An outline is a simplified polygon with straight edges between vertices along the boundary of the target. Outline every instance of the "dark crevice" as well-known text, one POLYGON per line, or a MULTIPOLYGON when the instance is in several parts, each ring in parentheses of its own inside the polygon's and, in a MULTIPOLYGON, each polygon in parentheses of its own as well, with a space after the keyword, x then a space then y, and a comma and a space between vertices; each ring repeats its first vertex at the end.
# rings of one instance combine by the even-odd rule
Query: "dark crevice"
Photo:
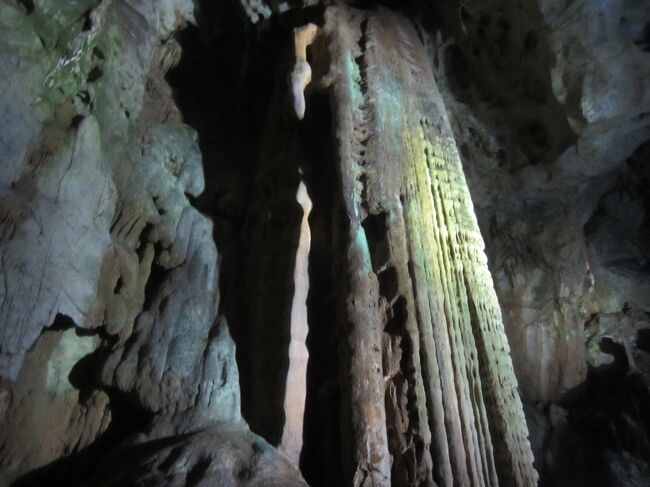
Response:
MULTIPOLYGON (((157 263, 155 257, 151 266, 149 277, 145 285, 145 297, 143 305, 143 309, 146 310, 150 309, 155 299, 158 295, 157 291, 166 278, 169 274, 170 270, 157 263)), ((158 248, 156 256, 160 255, 160 247, 154 244, 154 248, 158 248)))
POLYGON ((391 266, 384 270, 378 274, 379 287, 380 295, 386 298, 389 303, 396 297, 398 290, 398 285, 397 272, 395 268, 391 266))
POLYGON ((390 315, 385 327, 384 331, 394 336, 405 336, 405 328, 408 315, 407 313, 406 300, 404 296, 400 296, 391 307, 390 311, 390 315))
POLYGON ((103 71, 100 67, 96 66, 88 73, 87 80, 88 83, 93 83, 100 79, 103 75, 103 71))
POLYGON ((206 457, 201 459, 187 472, 185 485, 188 487, 199 485, 205 473, 210 466, 212 461, 210 457, 206 457))
POLYGON ((35 7, 34 2, 34 0, 18 0, 18 2, 26 8, 26 11, 28 15, 32 13, 33 13, 35 7))
POLYGON ((613 376, 618 376, 625 375, 629 370, 629 363, 625 349, 622 344, 617 343, 608 337, 605 337, 600 340, 599 346, 602 352, 612 356, 613 358, 612 363, 599 367, 598 372, 603 375, 605 374, 613 376))
POLYGON ((358 42, 359 49, 361 54, 354 59, 358 66, 360 77, 359 82, 362 94, 365 97, 368 88, 367 84, 368 80, 367 76, 368 64, 366 58, 366 54, 368 38, 367 32, 368 28, 368 18, 364 18, 361 23, 360 26, 361 35, 358 42))
MULTIPOLYGON (((338 182, 334 162, 329 96, 311 93, 304 121, 298 123, 290 116, 289 105, 269 107, 287 90, 285 77, 291 68, 291 28, 303 22, 294 15, 275 16, 256 31, 248 24, 223 20, 235 14, 234 5, 200 2, 199 27, 189 27, 178 36, 183 52, 180 62, 167 76, 185 122, 198 131, 207 188, 191 203, 214 220, 214 236, 221 259, 220 275, 221 305, 236 345, 242 395, 242 410, 253 431, 274 442, 278 439, 275 423, 265 430, 264 415, 275 414, 275 398, 268 398, 267 404, 253 403, 248 378, 261 363, 268 363, 269 374, 276 375, 284 362, 278 358, 282 347, 265 352, 268 358, 253 352, 255 345, 248 322, 252 312, 249 297, 252 275, 261 276, 278 268, 282 255, 265 259, 263 268, 253 269, 242 279, 242 269, 246 269, 257 239, 284 238, 295 225, 300 208, 283 197, 287 187, 297 184, 295 168, 300 168, 314 206, 309 220, 313 243, 309 256, 310 289, 307 303, 309 320, 307 388, 301 468, 306 479, 315 487, 341 484, 339 421, 340 400, 336 343, 332 235, 332 208, 338 182), (261 173, 263 164, 272 165, 272 161, 260 161, 260 154, 281 154, 284 160, 283 168, 272 174, 261 173), (250 206, 266 198, 269 204, 258 210, 250 206)), ((283 316, 281 308, 287 303, 279 299, 264 311, 275 318, 283 316)), ((316 23, 322 23, 322 8, 300 13, 316 23)), ((284 283, 275 282, 260 292, 285 294, 284 283)), ((285 331, 278 331, 272 340, 285 341, 285 331)), ((244 479, 251 475, 245 465, 239 472, 244 479)))
POLYGON ((389 261, 389 251, 386 239, 387 237, 387 214, 383 212, 376 214, 370 214, 363 220, 362 225, 364 230, 369 251, 373 270, 377 274, 389 261))
POLYGON ((307 395, 304 419, 303 446, 300 464, 303 475, 312 487, 325 487, 343 484, 340 462, 340 409, 339 366, 337 352, 336 325, 336 309, 337 279, 334 268, 335 228, 334 223, 339 181, 335 165, 331 127, 332 119, 329 97, 313 93, 305 119, 300 127, 301 157, 305 162, 304 177, 313 205, 309 221, 312 240, 309 256, 309 269, 310 287, 307 301, 309 330, 307 341, 309 356, 307 375, 307 395))
POLYGON ((53 322, 48 328, 48 330, 55 331, 64 331, 75 327, 75 324, 71 317, 61 313, 57 313, 53 322))
POLYGON ((89 9, 84 12, 83 17, 84 21, 82 27, 82 31, 86 32, 91 30, 93 25, 93 22, 91 14, 92 14, 92 9, 89 9))

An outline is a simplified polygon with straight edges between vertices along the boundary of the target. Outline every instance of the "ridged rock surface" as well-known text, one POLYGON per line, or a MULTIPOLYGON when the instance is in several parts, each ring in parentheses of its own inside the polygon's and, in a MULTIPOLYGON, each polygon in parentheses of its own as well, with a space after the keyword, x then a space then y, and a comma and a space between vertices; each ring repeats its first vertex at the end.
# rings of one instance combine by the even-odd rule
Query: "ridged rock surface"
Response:
POLYGON ((498 485, 497 473, 503 485, 535 485, 536 476, 499 310, 483 252, 483 245, 450 126, 422 43, 414 28, 404 19, 385 10, 373 15, 356 11, 329 10, 325 30, 331 35, 332 71, 336 112, 335 126, 344 202, 343 211, 350 223, 343 258, 349 292, 341 325, 348 336, 343 343, 342 355, 349 364, 349 383, 344 384, 344 409, 349 410, 354 436, 352 447, 355 484, 368 485, 389 485, 391 480, 408 485, 434 480, 442 485, 498 485), (386 410, 376 409, 382 395, 386 395, 386 410))
POLYGON ((235 348, 224 316, 219 316, 218 259, 211 222, 189 203, 204 190, 203 170, 195 131, 182 123, 163 75, 179 60, 180 48, 171 35, 193 18, 192 2, 87 1, 73 2, 0 2, 0 62, 3 71, 0 127, 2 168, 0 251, 3 278, 0 287, 0 375, 3 379, 0 439, 0 485, 72 485, 90 476, 89 485, 131 485, 147 482, 162 486, 211 482, 226 485, 304 485, 297 468, 261 438, 251 433, 241 417, 235 348))

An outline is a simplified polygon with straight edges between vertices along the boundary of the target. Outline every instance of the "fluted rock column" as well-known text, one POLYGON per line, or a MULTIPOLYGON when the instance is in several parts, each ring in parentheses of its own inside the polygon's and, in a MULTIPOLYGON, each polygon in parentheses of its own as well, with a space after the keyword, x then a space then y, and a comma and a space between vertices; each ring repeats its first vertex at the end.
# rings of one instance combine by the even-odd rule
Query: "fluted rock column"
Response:
POLYGON ((340 252, 344 285, 339 324, 343 395, 343 429, 352 433, 344 455, 348 476, 353 485, 456 485, 460 486, 535 485, 537 479, 503 325, 481 238, 453 134, 422 41, 407 19, 385 10, 365 11, 334 6, 327 11, 323 34, 327 37, 331 59, 332 99, 345 224, 349 230, 344 248, 340 252))

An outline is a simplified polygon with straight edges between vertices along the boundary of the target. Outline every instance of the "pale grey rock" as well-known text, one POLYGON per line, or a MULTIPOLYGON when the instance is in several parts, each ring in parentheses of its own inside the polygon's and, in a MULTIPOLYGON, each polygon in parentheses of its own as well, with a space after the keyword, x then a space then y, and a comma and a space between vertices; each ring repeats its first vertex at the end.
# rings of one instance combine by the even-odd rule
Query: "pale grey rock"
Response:
POLYGON ((144 295, 139 305, 144 307, 137 317, 132 335, 129 324, 117 321, 108 331, 120 334, 123 344, 115 349, 107 359, 102 372, 103 382, 138 400, 141 408, 156 414, 156 435, 184 432, 215 421, 241 422, 238 373, 235 358, 235 347, 224 318, 217 315, 219 304, 218 275, 218 256, 212 234, 213 224, 190 205, 188 195, 198 196, 204 188, 203 170, 195 132, 184 124, 169 122, 148 127, 137 143, 131 145, 119 216, 114 226, 114 246, 121 248, 117 254, 124 282, 137 282, 129 274, 148 273, 152 262, 159 275, 149 275, 148 301, 144 295))
POLYGON ((101 147, 99 127, 94 117, 88 117, 82 121, 77 131, 71 134, 60 151, 47 160, 30 177, 23 177, 12 191, 4 193, 2 206, 4 239, 0 245, 3 279, 0 285, 0 320, 4 325, 1 332, 2 354, 0 361, 0 376, 13 379, 17 376, 24 353, 33 343, 43 328, 52 323, 56 314, 63 313, 82 325, 87 311, 94 299, 103 255, 110 243, 109 229, 114 210, 116 194, 112 178, 105 164, 101 147))
MULTIPOLYGON (((17 181, 22 172, 24 162, 28 156, 31 149, 37 141, 37 135, 41 125, 36 115, 31 108, 32 95, 24 84, 24 79, 19 76, 1 76, 0 81, 0 141, 0 160, 2 160, 2 171, 0 171, 0 187, 4 191, 13 183, 17 181)), ((0 42, 0 72, 7 73, 24 70, 20 57, 8 50, 3 48, 4 44, 0 42)))
POLYGON ((256 23, 260 21, 268 19, 271 16, 272 12, 269 2, 262 0, 242 0, 241 4, 246 14, 252 23, 256 23))
MULTIPOLYGON (((218 295, 217 282, 217 255, 212 238, 212 225, 194 209, 188 208, 182 213, 177 230, 178 236, 171 247, 170 254, 179 258, 183 263, 171 270, 156 292, 150 307, 139 316, 131 338, 124 348, 119 348, 108 360, 103 376, 107 384, 117 387, 121 391, 135 395, 146 410, 165 416, 180 415, 191 410, 190 425, 194 427, 205 422, 220 420, 241 421, 239 410, 239 388, 234 345, 223 319, 217 320, 218 295)), ((183 430, 186 426, 175 425, 178 430, 183 430)))
POLYGON ((54 461, 70 452, 73 448, 82 449, 88 446, 101 434, 105 432, 111 421, 108 395, 103 391, 81 392, 85 372, 79 373, 79 364, 90 356, 99 342, 98 336, 79 335, 73 327, 62 330, 48 330, 42 333, 26 355, 23 366, 15 382, 2 391, 6 401, 0 412, 3 424, 0 430, 0 485, 8 485, 24 473, 54 461))
MULTIPOLYGON (((193 19, 194 2, 85 1, 66 5, 36 1, 33 12, 15 2, 0 2, 0 67, 11 75, 0 80, 0 254, 3 278, 0 282, 0 375, 0 404, 1 431, 0 483, 9 482, 34 469, 23 481, 49 477, 46 463, 61 464, 65 455, 80 455, 113 425, 112 410, 135 406, 151 419, 139 441, 183 442, 199 429, 210 427, 212 432, 186 443, 188 462, 197 450, 213 459, 218 471, 206 473, 207 478, 224 478, 220 467, 232 469, 229 479, 239 475, 276 480, 276 485, 304 485, 297 470, 278 453, 249 431, 241 416, 235 346, 224 317, 219 316, 218 261, 211 221, 192 207, 188 198, 199 196, 204 187, 202 163, 195 132, 182 123, 163 76, 180 59, 179 45, 168 36, 193 19), (21 424, 20 435, 5 426, 21 424), (56 329, 42 331, 54 322, 56 329)), ((173 481, 191 483, 195 471, 189 470, 173 481)), ((116 433, 121 441, 129 430, 116 433)))
POLYGON ((650 92, 646 79, 650 66, 650 60, 645 51, 644 24, 650 17, 650 6, 641 1, 625 1, 598 0, 566 2, 561 9, 553 8, 553 2, 538 2, 549 32, 550 47, 555 56, 555 64, 551 71, 554 92, 559 101, 567 107, 567 112, 576 114, 574 124, 584 123, 590 131, 599 124, 616 122, 619 118, 628 119, 647 111, 650 101, 650 92))
POLYGON ((195 23, 195 2, 192 0, 163 0, 152 2, 145 0, 123 0, 124 3, 137 12, 148 21, 149 25, 160 35, 164 37, 170 34, 179 28, 183 22, 195 23))

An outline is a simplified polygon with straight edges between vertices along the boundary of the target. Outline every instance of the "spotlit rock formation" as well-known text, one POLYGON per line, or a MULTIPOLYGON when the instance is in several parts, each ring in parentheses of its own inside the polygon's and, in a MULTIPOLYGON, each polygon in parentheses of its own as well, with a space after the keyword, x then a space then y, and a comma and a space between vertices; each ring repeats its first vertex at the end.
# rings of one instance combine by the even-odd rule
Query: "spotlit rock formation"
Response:
POLYGON ((539 485, 643 485, 649 477, 650 338, 647 217, 650 12, 644 2, 461 0, 396 2, 121 0, 0 0, 0 485, 114 486, 118 485, 395 486, 528 486, 539 485))
POLYGON ((454 138, 422 42, 411 23, 389 11, 370 13, 340 8, 327 10, 325 30, 329 37, 338 157, 342 194, 341 217, 349 229, 341 238, 341 258, 348 295, 341 310, 342 358, 349 368, 343 388, 344 410, 348 412, 355 437, 351 446, 355 479, 371 476, 375 485, 390 485, 391 477, 412 486, 434 480, 440 485, 498 485, 497 470, 503 485, 534 485, 537 481, 500 314, 454 138))

